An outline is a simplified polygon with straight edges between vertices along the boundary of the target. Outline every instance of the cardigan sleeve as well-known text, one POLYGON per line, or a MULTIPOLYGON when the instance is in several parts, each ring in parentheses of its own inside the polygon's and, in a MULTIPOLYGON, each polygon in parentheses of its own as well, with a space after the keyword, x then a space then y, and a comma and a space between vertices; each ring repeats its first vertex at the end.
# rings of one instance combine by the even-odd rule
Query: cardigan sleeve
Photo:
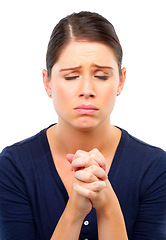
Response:
POLYGON ((32 210, 30 202, 27 195, 26 186, 24 180, 20 171, 18 170, 16 160, 12 155, 12 154, 7 147, 0 155, 0 239, 7 240, 35 240, 35 224, 33 218, 32 210))
POLYGON ((132 240, 157 240, 155 239, 166 240, 166 154, 163 150, 158 158, 150 163, 149 163, 148 167, 143 167, 144 174, 143 174, 141 187, 140 188, 140 204, 138 213, 137 218, 135 224, 132 240))

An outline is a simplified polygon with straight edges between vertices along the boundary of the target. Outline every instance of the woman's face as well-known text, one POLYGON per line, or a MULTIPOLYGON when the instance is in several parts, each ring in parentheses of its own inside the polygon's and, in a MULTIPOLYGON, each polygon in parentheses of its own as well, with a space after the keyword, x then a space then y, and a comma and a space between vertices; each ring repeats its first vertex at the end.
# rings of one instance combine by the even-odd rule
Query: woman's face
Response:
POLYGON ((117 93, 121 93, 125 80, 126 70, 122 68, 122 76, 119 76, 119 71, 117 62, 114 54, 111 48, 101 43, 82 41, 72 41, 62 51, 58 60, 53 67, 51 77, 52 78, 48 79, 46 70, 43 70, 44 82, 45 87, 48 94, 51 93, 54 106, 59 118, 59 123, 64 123, 80 130, 87 130, 92 129, 103 123, 108 123, 110 115, 114 107, 117 93))

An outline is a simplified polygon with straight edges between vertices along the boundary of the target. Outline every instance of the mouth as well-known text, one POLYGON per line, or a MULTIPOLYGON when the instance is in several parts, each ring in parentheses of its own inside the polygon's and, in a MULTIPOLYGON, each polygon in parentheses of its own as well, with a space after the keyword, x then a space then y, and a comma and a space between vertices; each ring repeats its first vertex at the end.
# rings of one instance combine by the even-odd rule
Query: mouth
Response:
POLYGON ((94 115, 99 109, 96 107, 92 105, 81 105, 79 106, 75 108, 74 107, 74 111, 82 115, 94 115))

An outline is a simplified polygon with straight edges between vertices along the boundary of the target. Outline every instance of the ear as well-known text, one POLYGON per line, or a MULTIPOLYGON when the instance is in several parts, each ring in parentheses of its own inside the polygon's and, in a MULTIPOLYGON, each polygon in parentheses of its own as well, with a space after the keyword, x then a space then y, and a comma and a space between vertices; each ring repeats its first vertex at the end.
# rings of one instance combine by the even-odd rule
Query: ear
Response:
POLYGON ((122 68, 120 77, 119 82, 118 89, 117 91, 120 95, 122 91, 125 83, 126 77, 126 68, 124 68, 126 67, 122 68))
POLYGON ((48 78, 48 74, 47 70, 43 69, 42 73, 43 77, 43 82, 47 95, 51 98, 52 93, 51 89, 50 78, 48 78))

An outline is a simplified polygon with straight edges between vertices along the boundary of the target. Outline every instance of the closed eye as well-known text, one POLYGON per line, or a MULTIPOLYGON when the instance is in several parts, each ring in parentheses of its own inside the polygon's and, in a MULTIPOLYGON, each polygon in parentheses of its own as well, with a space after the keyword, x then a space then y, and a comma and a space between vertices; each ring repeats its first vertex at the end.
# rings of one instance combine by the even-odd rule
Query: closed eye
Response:
POLYGON ((73 76, 69 77, 65 77, 65 80, 73 80, 79 77, 80 76, 73 76))
POLYGON ((94 77, 102 80, 108 80, 109 78, 109 76, 99 76, 95 75, 94 77))

